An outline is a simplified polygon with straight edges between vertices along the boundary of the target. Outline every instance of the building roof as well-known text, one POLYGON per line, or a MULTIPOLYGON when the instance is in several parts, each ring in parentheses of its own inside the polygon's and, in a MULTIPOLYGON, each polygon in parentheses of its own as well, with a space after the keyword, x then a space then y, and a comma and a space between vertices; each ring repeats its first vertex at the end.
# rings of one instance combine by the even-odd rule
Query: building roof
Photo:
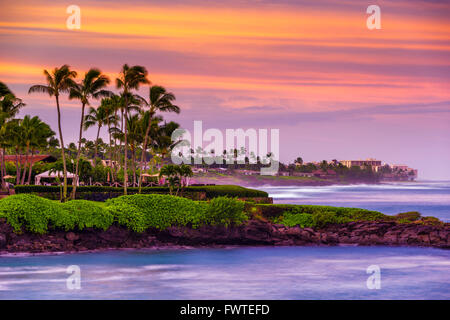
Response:
MULTIPOLYGON (((40 161, 47 162, 54 162, 58 159, 50 155, 32 155, 28 156, 28 158, 24 155, 18 155, 18 160, 20 164, 24 164, 26 162, 30 162, 30 160, 33 164, 40 161)), ((5 162, 16 162, 16 155, 5 155, 4 158, 5 162)))

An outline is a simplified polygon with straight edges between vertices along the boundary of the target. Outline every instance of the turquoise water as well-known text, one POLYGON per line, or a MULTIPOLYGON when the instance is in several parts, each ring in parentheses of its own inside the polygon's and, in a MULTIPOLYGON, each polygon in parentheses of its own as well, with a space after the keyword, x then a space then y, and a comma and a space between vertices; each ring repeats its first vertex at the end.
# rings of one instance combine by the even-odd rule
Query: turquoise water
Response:
MULTIPOLYGON (((218 249, 128 250, 76 254, 44 255, 0 256, 0 299, 450 299, 450 251, 430 248, 376 247, 233 247, 218 249), (367 267, 377 265, 381 271, 381 289, 367 289, 367 267), (80 267, 80 289, 71 290, 67 286, 67 268, 73 265, 80 267)), ((320 204, 361 207, 392 214, 404 211, 419 210, 425 215, 434 215, 446 221, 450 221, 450 183, 415 183, 368 186, 284 187, 264 188, 274 197, 276 202, 320 204)))

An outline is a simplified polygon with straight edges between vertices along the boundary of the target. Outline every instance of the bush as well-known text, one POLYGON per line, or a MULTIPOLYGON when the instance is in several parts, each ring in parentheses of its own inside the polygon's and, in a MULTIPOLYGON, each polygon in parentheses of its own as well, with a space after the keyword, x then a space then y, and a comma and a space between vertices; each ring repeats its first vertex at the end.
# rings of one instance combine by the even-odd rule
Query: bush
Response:
POLYGON ((282 224, 283 224, 289 227, 299 226, 302 228, 309 227, 313 227, 314 225, 313 219, 311 214, 304 214, 306 213, 296 214, 289 213, 285 214, 282 220, 282 224))
POLYGON ((371 220, 369 221, 378 220, 389 219, 389 217, 379 212, 356 208, 336 207, 312 205, 300 205, 278 204, 257 204, 256 207, 261 210, 261 213, 266 216, 276 219, 286 215, 286 213, 297 214, 311 214, 329 212, 334 214, 339 217, 346 217, 353 221, 362 220, 371 220))
POLYGON ((149 195, 137 194, 135 195, 123 196, 113 199, 109 199, 106 203, 106 208, 110 213, 114 215, 118 223, 127 227, 136 232, 142 232, 151 227, 162 230, 174 225, 182 226, 191 225, 194 229, 204 222, 206 205, 189 199, 174 196, 153 194, 149 195))
POLYGON ((298 225, 305 227, 316 227, 321 228, 329 224, 336 223, 346 223, 352 221, 361 221, 390 220, 392 218, 381 213, 380 212, 356 208, 334 207, 328 206, 306 205, 269 204, 257 204, 255 207, 265 216, 270 218, 275 223, 280 223, 290 227, 298 225))
POLYGON ((114 216, 108 211, 100 204, 95 202, 83 200, 73 200, 66 203, 62 203, 61 206, 64 210, 68 211, 69 215, 74 218, 74 226, 77 226, 79 230, 83 230, 85 228, 97 228, 105 230, 109 228, 112 224, 114 220, 114 216))
MULTIPOLYGON (((258 190, 245 188, 240 186, 228 185, 218 185, 216 186, 193 186, 184 188, 184 192, 205 192, 208 199, 211 199, 217 197, 224 196, 245 198, 258 197, 269 197, 266 192, 258 190)), ((16 194, 29 193, 60 193, 60 187, 58 186, 23 185, 14 186, 16 194)), ((123 188, 118 187, 100 186, 78 186, 76 191, 80 193, 87 192, 123 192, 123 188)), ((142 194, 163 193, 169 194, 169 188, 162 186, 157 186, 153 187, 146 187, 142 188, 142 194)), ((131 187, 127 189, 129 193, 138 193, 138 187, 131 187)), ((68 186, 68 193, 72 190, 72 186, 68 186)))
POLYGON ((345 217, 340 217, 333 212, 328 211, 324 211, 322 212, 317 212, 312 215, 312 219, 313 223, 314 226, 320 228, 324 227, 329 224, 333 224, 350 222, 351 221, 349 218, 345 217))
POLYGON ((248 220, 247 216, 244 212, 245 203, 236 199, 227 197, 218 197, 211 200, 207 209, 206 214, 206 221, 213 225, 223 225, 227 226, 232 225, 239 225, 248 220))
POLYGON ((400 213, 395 216, 396 220, 400 222, 411 222, 419 220, 421 218, 421 214, 418 212, 412 211, 414 212, 408 212, 400 213))
POLYGON ((68 228, 73 227, 74 223, 73 219, 69 215, 57 202, 39 197, 34 195, 26 194, 10 196, 4 199, 0 200, 0 217, 6 218, 7 223, 11 225, 16 233, 21 233, 23 227, 28 231, 40 234, 46 233, 50 224, 57 227, 68 228))

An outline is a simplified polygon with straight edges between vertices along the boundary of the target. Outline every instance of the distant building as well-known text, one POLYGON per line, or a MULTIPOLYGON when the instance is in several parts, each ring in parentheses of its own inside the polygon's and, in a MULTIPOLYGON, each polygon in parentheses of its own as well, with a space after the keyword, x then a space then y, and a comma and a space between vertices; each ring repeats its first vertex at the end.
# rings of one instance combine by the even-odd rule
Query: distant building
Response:
POLYGON ((337 177, 337 173, 333 170, 327 169, 329 170, 324 170, 320 169, 312 172, 313 176, 320 178, 327 179, 332 179, 337 177))
POLYGON ((235 173, 243 175, 259 175, 260 173, 260 171, 252 170, 234 170, 235 173))
POLYGON ((40 161, 48 163, 56 162, 57 160, 54 156, 48 155, 29 155, 28 157, 25 155, 17 155, 19 156, 13 155, 5 155, 4 157, 4 161, 7 162, 13 162, 15 163, 17 161, 21 164, 29 163, 30 162, 33 164, 40 161))
POLYGON ((313 177, 314 175, 313 173, 305 172, 297 172, 295 171, 291 173, 292 176, 305 177, 313 177))
POLYGON ((353 167, 354 166, 362 167, 366 167, 370 166, 374 168, 382 166, 381 165, 381 160, 377 160, 372 158, 369 158, 365 160, 343 160, 339 161, 341 164, 349 168, 353 167))
POLYGON ((400 164, 402 165, 393 164, 395 165, 390 165, 391 169, 395 171, 408 171, 409 167, 406 165, 400 164))

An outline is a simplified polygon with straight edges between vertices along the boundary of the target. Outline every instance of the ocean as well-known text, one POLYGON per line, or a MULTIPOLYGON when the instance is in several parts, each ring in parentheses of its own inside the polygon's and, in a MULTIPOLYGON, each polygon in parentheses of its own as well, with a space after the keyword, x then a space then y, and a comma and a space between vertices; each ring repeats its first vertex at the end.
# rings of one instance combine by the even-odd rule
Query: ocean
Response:
MULTIPOLYGON (((0 255, 0 299, 450 299, 450 251, 435 248, 338 246, 334 247, 252 247, 196 248, 153 250, 114 250, 72 254, 34 255, 0 255), (378 285, 373 286, 374 269, 378 285)), ((425 215, 432 215, 446 221, 450 221, 450 182, 417 182, 379 185, 330 186, 324 187, 265 187, 259 188, 269 192, 277 203, 319 204, 366 208, 392 214, 408 211, 418 211, 425 215)))

